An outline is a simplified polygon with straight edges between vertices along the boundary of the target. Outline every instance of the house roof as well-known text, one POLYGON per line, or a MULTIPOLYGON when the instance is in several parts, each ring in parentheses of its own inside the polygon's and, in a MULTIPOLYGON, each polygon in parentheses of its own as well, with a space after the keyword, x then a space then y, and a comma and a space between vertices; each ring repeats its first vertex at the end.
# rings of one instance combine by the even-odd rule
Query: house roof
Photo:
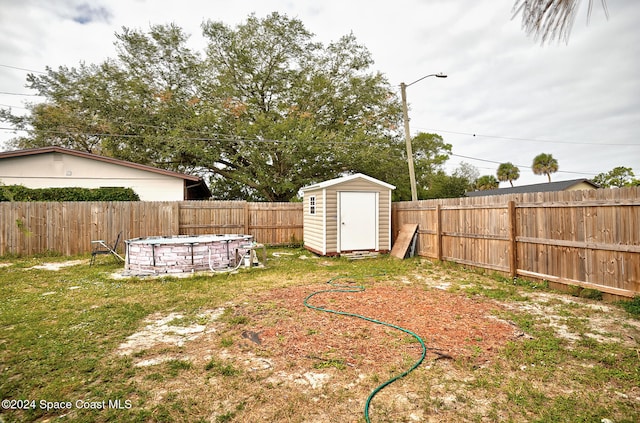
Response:
POLYGON ((548 192, 563 191, 581 183, 585 183, 590 185, 594 188, 599 188, 599 186, 588 179, 584 178, 579 179, 568 180, 520 186, 503 188, 488 190, 483 190, 468 192, 465 194, 469 197, 496 195, 513 194, 525 193, 548 192))
POLYGON ((355 173, 357 174, 349 175, 329 180, 328 180, 301 188, 301 191, 305 191, 324 188, 335 185, 351 181, 358 179, 363 179, 374 184, 376 184, 391 190, 395 189, 396 187, 392 185, 376 179, 364 174, 360 173, 355 173))
POLYGON ((113 164, 136 169, 178 178, 184 180, 186 189, 198 198, 207 198, 211 197, 211 193, 202 177, 186 174, 127 161, 81 151, 69 149, 57 146, 47 146, 47 147, 28 149, 0 152, 0 160, 6 158, 11 158, 51 153, 60 153, 113 164))

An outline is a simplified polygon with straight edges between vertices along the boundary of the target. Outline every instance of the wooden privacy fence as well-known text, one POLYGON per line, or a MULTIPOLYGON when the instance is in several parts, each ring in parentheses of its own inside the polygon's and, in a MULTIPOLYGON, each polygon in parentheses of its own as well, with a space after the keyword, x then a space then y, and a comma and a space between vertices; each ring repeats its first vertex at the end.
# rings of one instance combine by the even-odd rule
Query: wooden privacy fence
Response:
MULTIPOLYGON (((392 231, 394 240, 401 225, 407 223, 418 223, 418 255, 504 272, 512 276, 524 276, 595 289, 615 295, 632 296, 640 293, 640 187, 617 189, 525 194, 392 203, 392 231)), ((303 203, 259 203, 240 201, 186 201, 173 202, 0 202, 0 256, 10 254, 29 255, 53 251, 68 255, 91 252, 91 240, 101 239, 112 241, 121 230, 126 240, 135 237, 235 233, 251 234, 257 242, 272 245, 301 244, 303 237, 303 203)))
POLYGON ((186 201, 182 202, 0 202, 0 256, 9 254, 30 255, 51 251, 69 255, 91 252, 91 240, 103 239, 111 243, 122 230, 124 239, 152 236, 161 236, 236 233, 251 234, 257 242, 272 245, 294 244, 302 242, 302 203, 262 203, 238 201, 186 201))
POLYGON ((503 272, 513 276, 523 276, 594 289, 611 294, 628 297, 640 294, 640 187, 619 189, 593 190, 509 195, 393 203, 392 208, 392 226, 395 236, 401 225, 407 223, 419 223, 417 251, 419 255, 503 272))

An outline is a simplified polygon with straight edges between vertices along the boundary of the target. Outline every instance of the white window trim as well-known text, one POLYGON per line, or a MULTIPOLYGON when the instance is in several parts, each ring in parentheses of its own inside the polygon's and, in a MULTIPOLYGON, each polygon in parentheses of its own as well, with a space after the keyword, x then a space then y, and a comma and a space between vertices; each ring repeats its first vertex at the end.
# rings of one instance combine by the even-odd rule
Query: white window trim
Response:
POLYGON ((309 197, 309 214, 312 215, 316 215, 317 209, 316 196, 314 195, 309 197))

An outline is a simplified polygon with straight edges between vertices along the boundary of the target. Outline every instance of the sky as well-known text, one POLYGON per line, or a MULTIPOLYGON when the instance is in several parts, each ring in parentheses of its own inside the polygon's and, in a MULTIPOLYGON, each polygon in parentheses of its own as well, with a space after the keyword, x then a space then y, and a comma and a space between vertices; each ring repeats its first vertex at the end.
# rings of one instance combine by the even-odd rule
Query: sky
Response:
MULTIPOLYGON (((14 113, 26 113, 25 102, 40 101, 25 87, 27 74, 61 66, 77 67, 81 63, 98 63, 115 56, 114 37, 125 27, 146 30, 152 25, 174 23, 190 34, 191 47, 203 51, 204 43, 199 25, 206 20, 220 21, 235 28, 252 13, 261 18, 274 11, 301 20, 317 41, 327 44, 351 33, 370 51, 375 62, 371 70, 381 72, 400 94, 400 83, 410 84, 426 75, 445 73, 446 79, 428 77, 407 88, 411 135, 420 131, 440 134, 452 147, 452 154, 444 169, 450 174, 464 162, 475 166, 482 175, 495 175, 499 163, 511 162, 520 168, 520 177, 513 185, 544 183, 547 176, 534 175, 530 167, 536 154, 549 153, 558 161, 559 171, 551 176, 554 181, 591 177, 619 166, 630 167, 640 178, 640 25, 640 2, 636 0, 608 0, 608 19, 599 0, 594 1, 591 17, 587 15, 588 0, 583 0, 568 42, 563 40, 544 43, 525 34, 519 16, 513 17, 513 0, 371 0, 365 1, 325 0, 203 0, 0 0, 0 108, 11 106, 14 113)), ((0 150, 8 149, 2 143, 15 136, 6 122, 0 122, 0 150)))

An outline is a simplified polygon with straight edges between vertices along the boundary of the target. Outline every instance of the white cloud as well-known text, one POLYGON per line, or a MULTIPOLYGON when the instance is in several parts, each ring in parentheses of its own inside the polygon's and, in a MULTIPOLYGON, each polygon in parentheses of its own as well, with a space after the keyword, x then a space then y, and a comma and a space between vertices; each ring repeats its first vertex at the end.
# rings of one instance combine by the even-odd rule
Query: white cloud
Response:
MULTIPOLYGON (((375 69, 384 73, 392 85, 413 81, 427 74, 443 72, 450 76, 446 79, 429 78, 408 88, 412 132, 440 130, 446 141, 453 144, 454 154, 522 165, 519 184, 543 182, 544 178, 533 175, 529 168, 534 156, 542 152, 551 153, 558 160, 561 172, 552 177, 556 180, 591 176, 618 166, 632 167, 640 174, 640 80, 637 76, 640 65, 640 28, 636 22, 640 12, 640 3, 635 0, 608 2, 610 18, 606 20, 598 3, 594 4, 591 22, 586 25, 586 4, 577 18, 568 44, 561 42, 543 46, 523 33, 518 17, 512 20, 512 2, 448 0, 398 0, 394 2, 375 0, 363 3, 328 0, 321 2, 309 0, 263 0, 232 2, 217 0, 184 2, 129 0, 72 0, 44 1, 28 0, 20 2, 3 1, 0 17, 0 64, 38 70, 62 65, 77 66, 80 61, 95 63, 115 55, 114 35, 123 26, 147 29, 151 25, 173 22, 191 34, 193 48, 203 48, 200 24, 208 19, 234 26, 254 12, 259 16, 275 11, 299 18, 318 40, 327 43, 351 32, 370 50, 375 61, 375 69)), ((24 92, 26 72, 0 66, 0 92, 24 92)), ((478 166, 483 174, 494 173, 498 165, 453 156, 446 167, 451 172, 462 161, 478 166)), ((22 105, 22 97, 0 95, 0 104, 22 105)), ((0 140, 11 134, 0 131, 0 140)))
POLYGON ((71 17, 73 21, 82 24, 87 24, 98 21, 109 22, 112 16, 109 10, 103 6, 97 6, 95 7, 87 3, 82 3, 75 6, 75 10, 71 17))

